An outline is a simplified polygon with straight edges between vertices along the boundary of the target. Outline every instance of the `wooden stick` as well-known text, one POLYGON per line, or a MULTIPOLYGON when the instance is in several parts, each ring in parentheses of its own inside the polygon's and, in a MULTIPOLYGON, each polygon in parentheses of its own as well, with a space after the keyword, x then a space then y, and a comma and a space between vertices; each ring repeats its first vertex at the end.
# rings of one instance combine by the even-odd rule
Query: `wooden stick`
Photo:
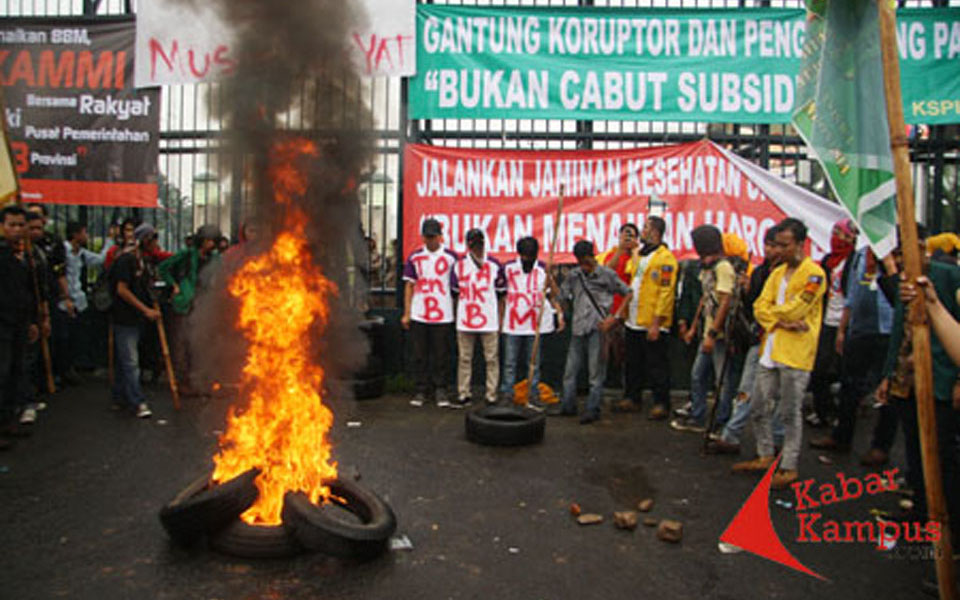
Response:
MULTIPOLYGON (((909 306, 908 326, 911 330, 914 368, 914 386, 927 505, 930 520, 939 523, 942 534, 934 546, 936 550, 936 568, 940 600, 957 600, 957 595, 949 520, 943 489, 936 431, 936 420, 930 334, 924 306, 925 298, 920 294, 909 306)), ((905 273, 910 282, 922 274, 921 256, 918 241, 908 145, 905 133, 899 62, 896 35, 896 16, 890 2, 877 0, 879 18, 886 104, 896 183, 901 246, 905 273)))
POLYGON ((160 314, 157 320, 158 334, 167 373, 175 410, 180 410, 181 407, 178 386, 174 369, 173 368, 161 310, 158 301, 154 298, 153 307, 160 314))
POLYGON ((529 405, 533 397, 533 381, 536 368, 536 359, 538 353, 541 333, 540 328, 542 318, 545 307, 547 289, 552 278, 552 271, 560 221, 562 215, 565 187, 561 185, 555 223, 545 274, 546 274, 542 292, 537 301, 537 312, 534 339, 531 350, 527 381, 527 404, 529 405))
POLYGON ((109 383, 112 387, 115 381, 115 374, 114 365, 115 359, 114 336, 114 326, 112 317, 110 317, 108 323, 108 377, 109 383))

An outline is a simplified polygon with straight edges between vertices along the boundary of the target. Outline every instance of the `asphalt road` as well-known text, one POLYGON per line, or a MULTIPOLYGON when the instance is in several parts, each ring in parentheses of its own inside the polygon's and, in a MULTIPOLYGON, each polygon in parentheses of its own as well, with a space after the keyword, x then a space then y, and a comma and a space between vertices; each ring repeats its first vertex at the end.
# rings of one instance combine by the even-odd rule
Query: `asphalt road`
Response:
MULTIPOLYGON (((825 582, 747 553, 722 554, 717 539, 753 489, 758 479, 728 473, 734 458, 699 457, 697 436, 671 431, 665 423, 649 423, 641 415, 605 414, 601 422, 585 427, 570 419, 550 418, 544 443, 533 447, 507 449, 476 446, 465 439, 462 410, 410 407, 405 398, 332 402, 337 419, 333 436, 341 473, 360 473, 362 482, 388 499, 399 518, 398 534, 407 535, 415 547, 361 565, 310 554, 286 561, 249 561, 218 555, 202 546, 186 551, 170 544, 156 516, 159 508, 195 477, 209 470, 229 398, 187 399, 183 410, 175 413, 163 388, 150 387, 155 416, 146 421, 109 411, 105 383, 92 382, 58 393, 35 427, 35 435, 0 456, 0 599, 88 598, 93 599, 423 599, 472 598, 527 599, 698 598, 725 600, 761 598, 917 598, 925 563, 858 543, 797 543, 798 514, 774 501, 796 502, 792 492, 773 493, 770 504, 776 530, 787 547, 803 563, 829 580, 825 582), (625 533, 612 526, 612 511, 630 509, 647 496, 656 500, 651 516, 683 521, 685 535, 679 545, 660 542, 648 527, 625 533), (571 501, 608 518, 604 524, 580 527, 568 513, 571 501)), ((824 519, 871 520, 870 508, 896 510, 898 495, 882 494, 836 504, 824 510, 824 519)), ((815 452, 804 449, 801 476, 835 482, 835 472, 864 476, 855 454, 837 456, 835 465, 821 465, 815 452)), ((872 416, 860 420, 855 449, 862 452, 868 442, 872 416)))

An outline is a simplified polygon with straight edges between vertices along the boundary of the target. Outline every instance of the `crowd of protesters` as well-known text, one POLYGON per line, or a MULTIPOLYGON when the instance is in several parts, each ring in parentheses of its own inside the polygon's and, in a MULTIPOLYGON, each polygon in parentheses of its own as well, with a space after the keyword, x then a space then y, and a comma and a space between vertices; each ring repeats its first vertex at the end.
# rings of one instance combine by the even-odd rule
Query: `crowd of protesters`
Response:
MULTIPOLYGON (((517 245, 517 259, 502 265, 486 254, 483 233, 474 229, 466 234, 468 253, 461 257, 444 247, 440 222, 427 218, 422 225, 423 246, 408 257, 403 270, 405 297, 402 324, 412 334, 416 393, 410 404, 460 408, 471 404, 474 344, 483 344, 486 402, 524 402, 513 391, 519 361, 523 373, 532 362, 530 408, 559 416, 579 415, 581 425, 593 424, 601 415, 608 363, 620 361, 624 396, 611 406, 614 411, 639 411, 644 387, 652 389, 651 421, 665 419, 672 413, 671 428, 705 435, 707 454, 740 454, 743 431, 752 424, 757 457, 732 465, 733 472, 763 473, 783 451, 771 487, 782 490, 798 480, 804 426, 829 429, 829 434, 808 441, 812 448, 833 452, 850 451, 856 417, 864 401, 878 410, 869 452, 860 458, 862 465, 876 469, 887 464, 899 425, 905 438, 907 480, 916 502, 909 515, 921 523, 926 512, 913 382, 910 329, 904 327, 904 303, 922 292, 900 281, 900 249, 881 260, 867 246, 856 250, 857 227, 848 219, 833 227, 830 251, 818 262, 807 255, 807 225, 790 217, 765 232, 763 262, 755 267, 743 241, 706 224, 690 232, 699 259, 681 266, 664 242, 665 222, 649 215, 642 227, 623 224, 618 245, 597 257, 592 242, 579 240, 572 249, 578 265, 557 282, 539 259, 536 238, 522 238, 517 245), (540 357, 529 358, 536 325, 544 336, 563 330, 565 309, 573 321, 559 402, 547 407, 537 397, 540 357), (690 358, 690 401, 670 411, 670 357, 690 358), (455 330, 458 343, 457 394, 449 394, 447 339, 455 330), (589 385, 585 406, 577 407, 577 379, 586 367, 589 385), (690 352, 669 352, 667 341, 675 335, 690 352), (503 337, 503 365, 498 356, 498 334, 503 337)), ((941 467, 951 521, 960 523, 960 447, 960 341, 960 270, 956 259, 960 243, 952 233, 927 240, 922 287, 935 318, 932 345, 941 467)))
POLYGON ((178 376, 185 382, 180 391, 186 395, 197 393, 190 385, 189 342, 182 319, 189 312, 201 282, 198 272, 224 252, 230 258, 229 243, 215 226, 205 225, 189 238, 186 249, 174 254, 159 247, 157 231, 151 224, 128 219, 110 224, 108 236, 99 252, 89 251, 87 226, 73 220, 65 225, 66 240, 48 229, 46 208, 41 204, 11 205, 3 208, 0 241, 0 279, 5 285, 0 300, 0 450, 12 448, 15 438, 29 436, 40 412, 46 408, 48 390, 82 383, 82 373, 95 370, 110 351, 111 396, 114 409, 125 410, 143 419, 153 414, 142 388, 142 366, 147 364, 155 380, 161 371, 157 328, 148 326, 160 319, 159 287, 166 287, 169 291, 171 348, 178 376))

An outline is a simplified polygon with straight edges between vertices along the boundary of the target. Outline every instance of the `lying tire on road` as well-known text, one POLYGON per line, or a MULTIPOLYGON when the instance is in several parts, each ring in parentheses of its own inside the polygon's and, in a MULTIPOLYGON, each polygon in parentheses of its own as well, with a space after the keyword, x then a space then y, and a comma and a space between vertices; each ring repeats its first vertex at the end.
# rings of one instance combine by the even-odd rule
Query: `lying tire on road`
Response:
POLYGON ((189 545, 194 543, 205 534, 211 534, 223 529, 254 503, 258 496, 258 490, 253 482, 259 473, 258 469, 251 469, 222 484, 211 485, 209 476, 200 477, 184 489, 169 503, 160 510, 159 518, 168 535, 178 544, 189 545))
POLYGON ((329 484, 332 494, 331 501, 355 515, 362 523, 350 522, 336 517, 337 510, 326 506, 318 506, 310 502, 308 496, 300 492, 289 492, 285 495, 282 516, 284 525, 290 534, 305 548, 342 558, 357 559, 368 559, 378 556, 387 549, 389 540, 396 528, 396 518, 392 510, 379 496, 354 481, 346 480, 337 480, 329 484))
POLYGON ((478 444, 498 446, 515 446, 532 444, 541 442, 544 436, 546 420, 543 414, 526 408, 490 406, 467 412, 465 424, 467 439, 478 444))
POLYGON ((264 558, 285 558, 295 556, 303 550, 302 546, 290 535, 282 525, 268 526, 251 525, 237 518, 225 528, 210 537, 209 541, 210 547, 222 553, 238 557, 259 559, 264 558))

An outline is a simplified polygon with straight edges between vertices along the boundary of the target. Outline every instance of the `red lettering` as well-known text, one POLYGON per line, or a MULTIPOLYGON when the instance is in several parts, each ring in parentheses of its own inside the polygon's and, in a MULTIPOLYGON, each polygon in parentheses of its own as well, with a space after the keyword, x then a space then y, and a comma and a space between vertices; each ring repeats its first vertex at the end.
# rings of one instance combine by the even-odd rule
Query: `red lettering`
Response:
MULTIPOLYGON (((799 513, 798 519, 800 530, 797 539, 798 542, 819 542, 823 539, 813 530, 812 525, 816 523, 822 517, 822 513, 799 513)), ((793 486, 797 486, 796 482, 793 486)))
POLYGON ((16 165, 16 171, 21 174, 27 172, 30 167, 28 158, 29 156, 29 146, 24 142, 17 141, 10 144, 14 154, 14 158, 16 165))
POLYGON ((73 82, 75 55, 74 51, 62 51, 55 63, 55 55, 53 51, 49 50, 40 52, 39 61, 38 85, 42 87, 46 86, 55 88, 64 87, 73 87, 73 82))
POLYGON ((481 305, 474 303, 469 303, 465 305, 465 318, 463 322, 464 326, 470 329, 480 329, 486 326, 488 319, 483 313, 481 305))
POLYGON ((173 71, 178 52, 178 43, 175 39, 172 43, 170 55, 166 54, 160 42, 155 38, 151 37, 149 41, 149 45, 151 64, 151 78, 155 79, 156 75, 157 57, 159 56, 164 62, 168 70, 173 71))
POLYGON ((421 265, 424 261, 428 259, 428 255, 420 255, 410 259, 412 263, 417 274, 420 275, 422 271, 421 265))
POLYGON ((114 54, 110 51, 105 51, 101 53, 95 67, 93 61, 93 54, 88 51, 81 51, 78 56, 77 63, 77 74, 76 83, 77 87, 88 87, 92 89, 105 88, 112 87, 112 75, 114 60, 114 54))
POLYGON ((401 66, 404 64, 403 48, 403 44, 404 40, 413 40, 413 36, 405 36, 399 33, 396 37, 397 49, 398 47, 399 62, 401 66))
POLYGON ((879 521, 879 533, 878 548, 886 548, 888 544, 884 542, 886 541, 894 542, 900 538, 900 530, 897 523, 886 521, 879 521), (892 527, 893 535, 891 536, 887 535, 888 529, 892 527))
POLYGON ((28 51, 20 51, 13 65, 9 78, 3 85, 14 86, 22 79, 25 85, 31 87, 35 87, 35 76, 31 57, 28 51))
POLYGON ((938 521, 928 521, 925 527, 925 530, 927 534, 926 541, 932 543, 940 542, 942 534, 941 525, 938 521))
POLYGON ((424 312, 421 316, 426 322, 439 322, 443 317, 443 311, 441 310, 438 298, 431 296, 426 296, 424 299, 424 312))
POLYGON ((390 68, 393 68, 393 62, 387 45, 387 41, 388 40, 384 39, 380 41, 377 53, 376 60, 376 68, 379 70, 381 67, 381 63, 385 55, 387 60, 390 64, 390 68))
POLYGON ((214 61, 215 63, 224 67, 221 71, 222 74, 229 75, 235 71, 237 64, 235 60, 225 57, 224 55, 229 52, 229 48, 224 45, 219 45, 214 52, 214 61))
POLYGON ((439 258, 436 262, 435 268, 436 274, 441 276, 446 274, 450 270, 450 265, 446 259, 447 258, 439 258))
POLYGON ((204 66, 202 71, 198 71, 195 65, 195 53, 193 49, 187 51, 188 59, 188 64, 192 73, 196 78, 201 79, 206 75, 209 69, 210 61, 210 55, 206 53, 204 55, 204 66))
POLYGON ((376 43, 377 36, 374 34, 370 34, 370 45, 369 50, 365 47, 362 39, 359 33, 354 32, 352 37, 357 45, 359 46, 365 57, 366 63, 366 70, 367 74, 371 74, 373 69, 372 57, 376 43))
POLYGON ((818 507, 821 505, 809 495, 810 489, 814 483, 814 479, 807 479, 800 482, 793 483, 791 486, 795 493, 797 504, 796 510, 800 511, 818 507))
POLYGON ((839 481, 843 494, 838 501, 844 501, 859 498, 863 492, 863 485, 861 481, 854 477, 848 478, 842 473, 837 473, 837 477, 839 481), (850 484, 854 484, 852 491, 851 489, 850 484))

